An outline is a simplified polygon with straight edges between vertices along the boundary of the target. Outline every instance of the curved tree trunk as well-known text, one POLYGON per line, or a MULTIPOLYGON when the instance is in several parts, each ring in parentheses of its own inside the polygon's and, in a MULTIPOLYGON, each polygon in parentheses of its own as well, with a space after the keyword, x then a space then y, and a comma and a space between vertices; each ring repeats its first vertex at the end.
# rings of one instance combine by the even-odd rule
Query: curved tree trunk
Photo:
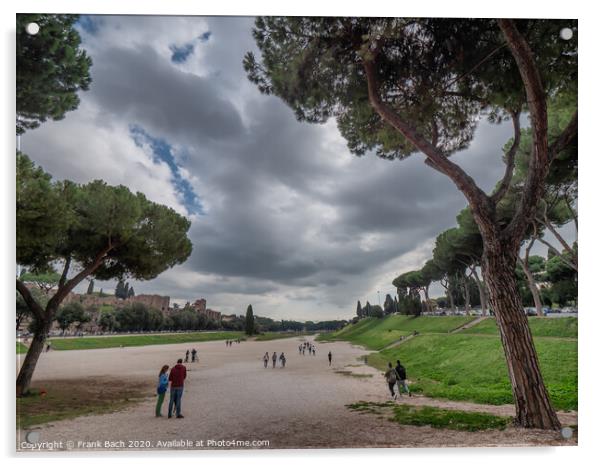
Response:
POLYGON ((43 322, 38 322, 29 348, 26 354, 25 359, 19 371, 16 382, 16 396, 19 397, 26 394, 29 388, 34 371, 39 358, 43 350, 47 335, 52 325, 52 320, 48 319, 43 322))
POLYGON ((536 310, 538 316, 544 316, 542 304, 539 290, 536 284, 534 277, 529 268, 527 264, 519 257, 517 260, 526 276, 529 288, 533 297, 534 303, 536 310))
POLYGON ((483 266, 483 274, 490 292, 491 305, 495 313, 506 358, 516 409, 516 424, 525 427, 560 430, 560 423, 550 401, 549 395, 543 381, 533 340, 518 290, 515 273, 516 255, 512 255, 511 248, 499 241, 484 241, 483 266))
POLYGON ((424 287, 424 291, 426 307, 427 312, 431 312, 431 305, 429 295, 429 290, 430 284, 428 284, 424 287))
POLYGON ((466 276, 463 276, 464 299, 465 301, 465 310, 467 314, 469 313, 470 309, 470 297, 469 282, 466 276))
POLYGON ((479 296, 482 314, 482 316, 488 316, 488 299, 484 284, 481 280, 478 275, 475 266, 472 270, 472 275, 474 278, 479 292, 479 296))

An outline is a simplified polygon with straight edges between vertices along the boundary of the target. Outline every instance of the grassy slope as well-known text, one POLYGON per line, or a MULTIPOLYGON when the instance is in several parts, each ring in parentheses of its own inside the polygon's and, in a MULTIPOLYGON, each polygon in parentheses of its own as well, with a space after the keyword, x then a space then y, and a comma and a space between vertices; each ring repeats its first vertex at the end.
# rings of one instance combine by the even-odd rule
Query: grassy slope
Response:
POLYGON ((51 339, 53 349, 58 350, 69 350, 92 349, 134 346, 139 346, 182 343, 193 342, 198 342, 227 339, 235 339, 243 336, 242 332, 213 332, 209 333, 201 332, 195 333, 172 334, 154 335, 133 335, 98 337, 68 338, 60 339, 51 339))
MULTIPOLYGON (((504 356, 499 338, 495 336, 452 334, 454 335, 421 335, 399 346, 369 356, 369 363, 383 370, 387 361, 401 360, 408 370, 408 376, 412 383, 411 388, 416 391, 420 391, 429 396, 458 400, 467 400, 489 404, 512 404, 513 400, 504 356)), ((536 338, 536 345, 545 382, 555 407, 562 410, 577 409, 577 342, 569 340, 536 338)))
POLYGON ((23 354, 27 352, 27 347, 23 344, 19 342, 16 342, 16 353, 19 354, 23 354))
POLYGON ((355 344, 359 344, 371 349, 381 349, 398 340, 400 336, 408 335, 414 331, 421 333, 446 333, 473 320, 474 317, 455 316, 439 317, 426 316, 420 317, 393 315, 383 319, 371 318, 365 318, 355 324, 351 324, 336 332, 324 336, 320 339, 324 341, 331 340, 345 340, 355 344))
MULTIPOLYGON (((574 317, 551 318, 541 317, 529 317, 529 323, 533 336, 568 337, 573 338, 577 338, 578 332, 578 319, 574 317)), ((494 318, 488 318, 462 332, 463 333, 478 334, 493 334, 497 335, 499 332, 494 318)))

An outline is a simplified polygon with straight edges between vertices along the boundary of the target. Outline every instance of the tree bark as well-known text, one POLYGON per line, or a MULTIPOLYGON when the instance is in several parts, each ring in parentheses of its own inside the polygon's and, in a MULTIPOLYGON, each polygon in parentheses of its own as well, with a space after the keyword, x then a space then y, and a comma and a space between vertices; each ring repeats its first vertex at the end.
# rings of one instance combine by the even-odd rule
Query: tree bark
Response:
POLYGON ((43 350, 47 335, 50 330, 52 323, 52 319, 45 319, 41 321, 36 319, 36 326, 32 340, 16 380, 16 396, 20 397, 26 394, 29 388, 34 371, 40 356, 43 350))
POLYGON ((523 427, 560 430, 560 423, 550 401, 549 395, 545 387, 531 333, 518 291, 515 273, 516 254, 500 241, 484 239, 483 268, 484 278, 489 288, 491 302, 499 329, 506 360, 516 408, 516 424, 523 427))

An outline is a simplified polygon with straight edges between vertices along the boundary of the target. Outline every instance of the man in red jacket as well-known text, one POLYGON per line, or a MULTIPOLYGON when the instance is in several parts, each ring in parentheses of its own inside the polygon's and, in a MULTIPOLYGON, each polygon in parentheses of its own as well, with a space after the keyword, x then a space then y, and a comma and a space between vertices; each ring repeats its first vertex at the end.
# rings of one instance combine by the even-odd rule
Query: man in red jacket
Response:
POLYGON ((170 397, 168 413, 168 418, 172 418, 174 403, 177 418, 181 418, 185 417, 181 413, 181 403, 184 387, 184 381, 186 377, 186 368, 182 363, 182 359, 178 359, 176 365, 171 370, 169 376, 169 381, 171 382, 170 397))

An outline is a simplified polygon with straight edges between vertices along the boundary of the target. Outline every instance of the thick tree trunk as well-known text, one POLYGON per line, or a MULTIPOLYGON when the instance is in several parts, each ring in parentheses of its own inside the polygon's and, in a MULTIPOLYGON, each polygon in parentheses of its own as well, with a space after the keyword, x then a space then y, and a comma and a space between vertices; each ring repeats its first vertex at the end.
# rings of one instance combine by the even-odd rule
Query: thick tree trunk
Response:
POLYGON ((456 313, 456 311, 455 302, 454 302, 452 290, 448 289, 447 290, 448 298, 450 306, 452 313, 456 313))
POLYGON ((521 258, 517 258, 518 261, 522 269, 525 274, 527 279, 528 285, 532 294, 537 315, 540 316, 544 316, 542 304, 539 290, 536 284, 534 277, 529 268, 527 264, 521 258))
POLYGON ((515 274, 516 255, 512 255, 511 249, 499 241, 484 241, 483 266, 483 274, 489 289, 491 302, 500 331, 501 339, 506 358, 516 409, 516 424, 523 427, 560 430, 560 424, 553 408, 543 380, 533 340, 518 290, 515 274))
POLYGON ((47 319, 43 322, 37 322, 33 337, 31 343, 17 377, 16 384, 16 396, 18 397, 27 394, 36 365, 40 356, 43 351, 47 335, 50 330, 52 323, 52 319, 47 319))
POLYGON ((431 311, 431 307, 429 295, 429 286, 431 285, 426 285, 424 288, 425 300, 426 304, 426 308, 427 312, 429 312, 431 311))
POLYGON ((464 275, 463 280, 464 295, 465 305, 465 309, 466 313, 469 313, 470 309, 470 295, 469 284, 468 280, 464 275))
POLYGON ((472 270, 472 274, 474 278, 478 288, 479 292, 479 296, 482 313, 482 316, 486 316, 489 314, 488 309, 488 299, 484 284, 480 279, 477 273, 476 268, 472 270))

